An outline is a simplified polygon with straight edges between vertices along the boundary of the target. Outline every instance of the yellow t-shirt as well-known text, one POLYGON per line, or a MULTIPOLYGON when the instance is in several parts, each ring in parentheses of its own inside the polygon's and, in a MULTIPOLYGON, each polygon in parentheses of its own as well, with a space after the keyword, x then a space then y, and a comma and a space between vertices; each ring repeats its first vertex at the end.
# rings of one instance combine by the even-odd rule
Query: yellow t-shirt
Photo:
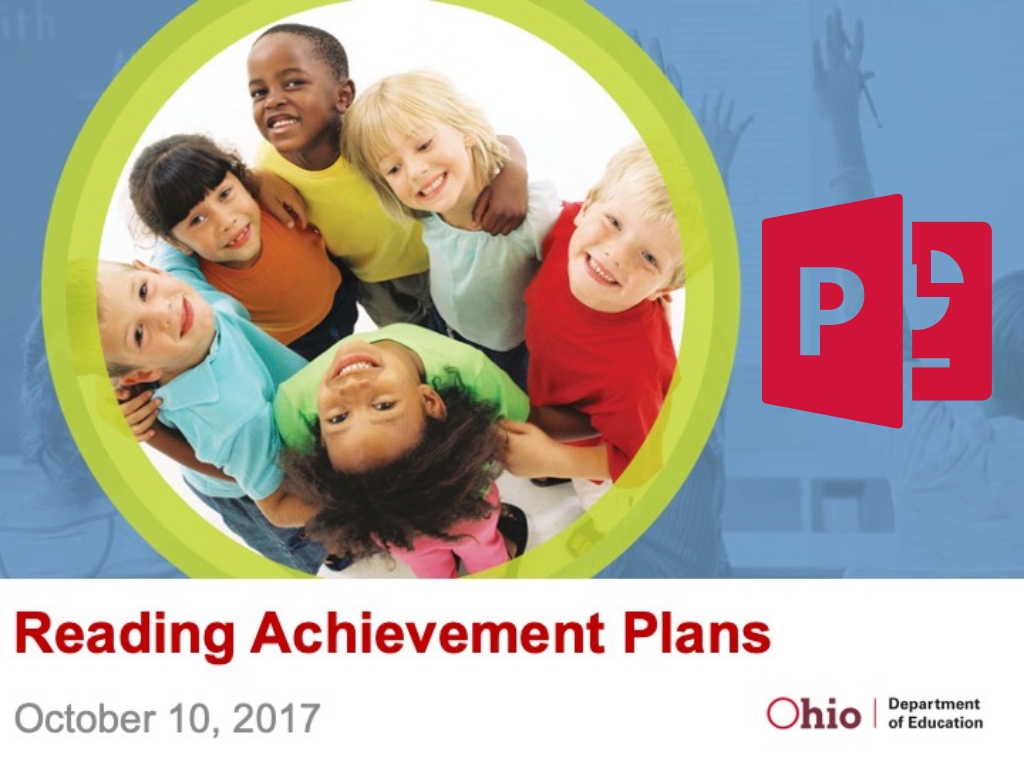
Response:
POLYGON ((285 160, 271 144, 264 142, 257 151, 256 166, 279 176, 297 189, 306 203, 308 218, 321 230, 329 252, 342 259, 361 281, 375 283, 423 273, 429 268, 428 254, 422 240, 422 229, 418 221, 397 222, 383 210, 370 184, 341 157, 329 168, 318 171, 308 171, 285 160))

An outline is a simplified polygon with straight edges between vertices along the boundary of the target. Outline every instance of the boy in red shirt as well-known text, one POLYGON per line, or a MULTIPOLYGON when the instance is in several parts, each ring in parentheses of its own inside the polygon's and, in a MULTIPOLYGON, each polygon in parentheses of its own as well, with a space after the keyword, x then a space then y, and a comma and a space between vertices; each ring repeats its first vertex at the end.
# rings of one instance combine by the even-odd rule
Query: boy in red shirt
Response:
POLYGON ((640 141, 617 152, 583 204, 567 204, 543 245, 543 264, 525 293, 527 307, 526 342, 530 353, 528 388, 532 406, 570 406, 588 415, 601 440, 598 444, 561 444, 530 425, 510 424, 509 470, 520 476, 616 479, 641 447, 663 404, 677 357, 661 299, 684 283, 681 241, 669 194, 652 156, 640 141))

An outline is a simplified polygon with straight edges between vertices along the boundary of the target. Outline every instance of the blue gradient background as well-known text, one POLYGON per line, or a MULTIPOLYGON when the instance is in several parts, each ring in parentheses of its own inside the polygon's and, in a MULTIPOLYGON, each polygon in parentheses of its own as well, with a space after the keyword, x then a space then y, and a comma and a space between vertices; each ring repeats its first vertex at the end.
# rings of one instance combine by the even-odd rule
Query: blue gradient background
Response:
MULTIPOLYGON (((696 470, 662 518, 604 574, 611 576, 700 576, 1015 575, 1024 560, 1012 547, 997 569, 985 569, 983 556, 922 563, 904 554, 900 539, 900 512, 891 492, 887 451, 895 435, 889 430, 762 405, 760 393, 761 220, 832 203, 829 182, 836 170, 829 154, 827 128, 814 103, 811 50, 835 4, 808 0, 597 0, 591 4, 636 37, 670 74, 696 114, 707 98, 702 124, 710 124, 719 94, 724 108, 734 99, 733 128, 754 116, 734 147, 708 138, 726 173, 739 242, 743 280, 741 328, 737 360, 723 418, 696 470)), ((8 105, 0 140, 7 191, 0 215, 7 242, 6 275, 0 286, 1 348, 7 359, 0 373, 0 476, 0 576, 179 576, 116 513, 84 470, 54 404, 33 325, 38 309, 39 268, 51 198, 73 141, 96 100, 124 62, 159 28, 189 4, 178 0, 91 0, 10 0, 0 6, 0 59, 8 105)), ((877 74, 869 85, 883 128, 861 102, 861 131, 876 195, 901 193, 905 202, 906 291, 910 291, 910 221, 975 220, 992 224, 995 278, 1024 266, 1020 231, 1012 217, 1020 207, 1024 154, 1019 137, 1024 95, 1023 6, 1008 0, 968 4, 952 0, 918 4, 866 0, 842 4, 849 34, 858 15, 865 21, 863 68, 877 74)), ((908 311, 915 326, 927 322, 927 311, 917 308, 908 295, 908 311)), ((966 490, 982 498, 991 490, 981 485, 966 490)), ((1024 465, 1014 480, 1024 485, 1024 465)))

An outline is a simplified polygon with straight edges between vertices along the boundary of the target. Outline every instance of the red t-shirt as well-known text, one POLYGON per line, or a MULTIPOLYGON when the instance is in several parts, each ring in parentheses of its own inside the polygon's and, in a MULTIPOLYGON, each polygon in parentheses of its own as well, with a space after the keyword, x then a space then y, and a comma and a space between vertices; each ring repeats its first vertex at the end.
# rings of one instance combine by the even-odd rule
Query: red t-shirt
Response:
POLYGON ((662 407, 676 363, 676 354, 668 322, 658 302, 645 301, 622 313, 603 313, 587 307, 572 295, 568 279, 568 244, 575 228, 573 221, 581 207, 579 203, 565 204, 562 214, 543 243, 543 263, 524 295, 527 307, 526 338, 529 355, 528 389, 532 405, 571 406, 589 415, 593 426, 607 443, 611 476, 617 479, 639 449, 662 407))

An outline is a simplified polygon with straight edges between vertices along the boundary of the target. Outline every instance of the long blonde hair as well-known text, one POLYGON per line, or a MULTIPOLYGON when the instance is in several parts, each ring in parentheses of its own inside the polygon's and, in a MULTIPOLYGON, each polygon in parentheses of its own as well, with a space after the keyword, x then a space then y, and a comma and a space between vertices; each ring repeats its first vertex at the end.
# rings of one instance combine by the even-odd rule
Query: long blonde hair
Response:
POLYGON ((482 110, 458 93, 448 79, 436 72, 419 70, 386 77, 378 81, 357 97, 345 116, 342 145, 345 159, 370 182, 385 210, 395 218, 422 217, 427 214, 412 209, 400 202, 378 168, 379 160, 393 150, 389 137, 395 133, 411 134, 430 124, 447 125, 471 138, 470 150, 475 180, 481 188, 488 184, 509 159, 508 149, 501 143, 482 110))

